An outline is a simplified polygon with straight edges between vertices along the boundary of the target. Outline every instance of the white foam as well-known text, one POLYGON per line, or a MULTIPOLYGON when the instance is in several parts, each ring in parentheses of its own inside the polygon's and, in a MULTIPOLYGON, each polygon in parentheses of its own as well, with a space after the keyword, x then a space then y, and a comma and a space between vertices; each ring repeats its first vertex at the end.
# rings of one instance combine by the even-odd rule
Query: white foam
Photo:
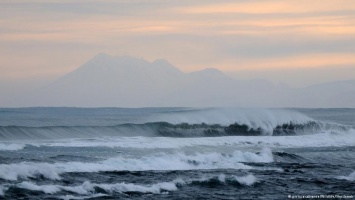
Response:
POLYGON ((123 157, 117 158, 108 159, 105 163, 116 166, 120 166, 122 170, 131 170, 135 171, 146 170, 182 170, 205 169, 224 169, 228 168, 235 169, 251 169, 251 167, 239 162, 273 162, 272 154, 270 150, 265 149, 259 154, 248 152, 235 151, 230 155, 226 155, 219 153, 210 153, 206 154, 198 153, 191 155, 187 155, 182 153, 166 154, 161 154, 150 156, 146 156, 138 159, 122 158, 123 157))
POLYGON ((73 200, 81 199, 79 200, 84 199, 89 199, 101 197, 107 196, 109 195, 98 193, 97 194, 89 195, 82 195, 78 196, 70 195, 59 196, 58 199, 69 200, 75 199, 73 200))
POLYGON ((39 186, 31 182, 24 182, 17 184, 18 189, 19 188, 22 188, 30 190, 41 191, 48 194, 53 194, 59 192, 60 190, 57 186, 51 185, 45 185, 39 186))
POLYGON ((224 175, 226 174, 221 174, 218 176, 218 180, 223 183, 225 183, 226 176, 224 175))
POLYGON ((257 169, 240 162, 272 162, 273 160, 271 150, 267 149, 263 149, 260 154, 249 152, 234 151, 231 155, 226 155, 219 153, 211 153, 205 154, 197 153, 192 155, 188 155, 183 153, 165 154, 160 154, 135 158, 117 157, 93 163, 75 162, 42 163, 37 163, 25 162, 13 164, 0 164, 0 178, 11 180, 16 180, 19 178, 26 178, 41 175, 46 178, 56 180, 60 179, 60 174, 68 172, 89 172, 112 171, 135 171, 158 170, 185 170, 208 169, 257 169))
POLYGON ((71 192, 82 195, 86 195, 91 194, 95 192, 94 185, 89 182, 85 182, 81 185, 75 186, 71 186, 51 185, 36 185, 35 183, 31 182, 21 182, 23 183, 16 184, 16 187, 30 190, 41 191, 48 194, 53 194, 63 191, 71 192))
POLYGON ((221 174, 217 176, 198 178, 200 179, 195 179, 185 180, 185 181, 181 179, 180 182, 178 179, 173 181, 177 184, 182 185, 190 184, 196 182, 207 182, 213 180, 217 180, 221 183, 224 184, 228 184, 228 182, 232 181, 236 181, 241 184, 243 185, 250 186, 256 183, 257 182, 257 178, 252 174, 249 174, 245 176, 234 176, 228 177, 224 174, 221 174))
POLYGON ((265 134, 271 135, 274 128, 278 125, 291 122, 296 123, 305 123, 314 120, 305 115, 298 112, 284 109, 265 109, 257 108, 259 109, 245 108, 216 108, 210 109, 199 110, 191 112, 179 112, 166 114, 162 114, 161 116, 153 118, 152 122, 157 121, 164 121, 175 124, 183 123, 198 124, 202 123, 211 124, 215 124, 228 125, 236 123, 240 124, 244 124, 254 128, 260 128, 265 131, 265 134))
POLYGON ((60 179, 59 175, 58 170, 53 164, 45 163, 22 162, 22 163, 5 164, 1 164, 0 167, 0 178, 8 180, 16 180, 19 178, 25 178, 34 177, 38 175, 41 175, 49 179, 56 180, 60 179))
POLYGON ((339 176, 338 179, 342 179, 350 181, 355 181, 355 171, 353 172, 348 176, 339 176))
POLYGON ((23 148, 27 145, 23 144, 7 143, 0 143, 0 151, 12 151, 24 149, 23 148))
POLYGON ((8 188, 3 185, 0 185, 0 196, 4 196, 5 193, 8 188))
MULTIPOLYGON (((97 193, 96 192, 95 188, 99 188, 103 190, 108 194, 119 193, 136 192, 140 193, 153 194, 165 194, 166 192, 177 191, 179 187, 197 182, 205 182, 217 178, 221 183, 226 184, 227 180, 231 181, 235 180, 244 185, 250 186, 254 184, 257 180, 254 175, 250 174, 245 176, 236 176, 228 177, 224 174, 220 174, 219 176, 215 177, 204 178, 184 180, 179 178, 169 182, 162 182, 154 184, 149 184, 143 185, 123 182, 119 183, 109 184, 104 184, 92 183, 88 180, 80 185, 73 186, 55 185, 38 185, 32 182, 25 181, 20 183, 15 184, 11 184, 11 187, 15 187, 35 191, 40 191, 47 194, 55 194, 61 192, 68 192, 76 194, 81 196, 68 195, 59 197, 62 199, 79 199, 90 198, 95 197, 106 196, 107 194, 97 193)), ((4 186, 0 186, 0 195, 4 195, 5 191, 4 186)))
POLYGON ((263 148, 259 155, 251 152, 247 152, 235 151, 234 150, 233 157, 240 159, 239 162, 261 162, 266 163, 273 162, 273 158, 272 151, 268 148, 263 148))
POLYGON ((75 193, 81 195, 91 195, 95 193, 95 187, 100 188, 104 190, 108 193, 116 193, 137 192, 142 193, 161 194, 167 191, 174 191, 178 189, 175 182, 164 182, 155 184, 147 185, 140 185, 131 183, 127 183, 121 182, 123 183, 109 184, 97 184, 87 181, 82 184, 75 186, 50 185, 38 185, 32 182, 23 182, 15 185, 16 187, 36 191, 40 191, 49 194, 54 194, 59 192, 64 191, 75 193))
POLYGON ((330 147, 353 146, 355 145, 355 130, 352 129, 342 133, 334 132, 324 132, 317 134, 293 136, 236 136, 214 137, 188 138, 153 137, 105 137, 88 140, 89 139, 75 139, 64 141, 41 142, 33 143, 32 141, 31 145, 42 146, 80 147, 108 147, 113 148, 117 147, 124 148, 153 149, 165 149, 181 148, 195 146, 217 146, 234 145, 240 147, 250 146, 265 147, 290 147, 294 148, 301 147, 330 147))
POLYGON ((241 184, 245 185, 250 186, 257 182, 257 180, 255 176, 251 174, 249 174, 245 176, 234 176, 235 180, 236 180, 241 184))
POLYGON ((160 194, 165 191, 175 191, 179 188, 177 188, 175 183, 173 182, 162 182, 164 183, 159 183, 148 186, 136 185, 137 184, 127 183, 108 184, 96 184, 96 186, 101 188, 110 193, 119 192, 119 193, 132 192, 149 193, 156 194, 160 194))

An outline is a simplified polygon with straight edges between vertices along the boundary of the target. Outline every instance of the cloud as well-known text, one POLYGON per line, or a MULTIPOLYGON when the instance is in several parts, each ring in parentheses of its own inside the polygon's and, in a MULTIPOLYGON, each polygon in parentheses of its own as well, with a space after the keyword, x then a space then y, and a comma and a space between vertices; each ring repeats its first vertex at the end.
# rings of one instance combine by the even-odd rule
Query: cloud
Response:
POLYGON ((262 69, 274 69, 281 68, 279 69, 296 68, 300 68, 321 67, 331 65, 348 65, 350 64, 355 66, 355 58, 354 53, 317 53, 313 54, 309 54, 290 56, 281 57, 273 58, 268 58, 249 60, 250 59, 239 60, 239 64, 237 69, 255 69, 253 70, 262 69))
POLYGON ((16 0, 0 2, 0 69, 3 77, 23 77, 27 74, 60 74, 70 71, 99 52, 105 52, 113 55, 128 54, 153 60, 157 58, 165 58, 185 71, 193 71, 208 67, 216 67, 224 70, 284 68, 317 67, 330 64, 339 65, 353 65, 355 52, 355 3, 347 0, 334 1, 330 0, 300 1, 281 0, 249 1, 201 1, 163 1, 159 0, 149 1, 128 0, 114 1, 81 0, 69 1, 46 1, 40 0, 30 1, 16 0), (20 55, 23 59, 14 59, 20 55))
POLYGON ((281 13, 293 13, 316 12, 323 11, 344 10, 355 9, 355 3, 347 0, 341 0, 337 1, 329 0, 315 0, 311 1, 305 0, 292 1, 278 0, 273 0, 255 1, 242 1, 230 2, 226 3, 220 2, 217 4, 202 5, 194 6, 189 6, 176 9, 182 13, 195 14, 199 14, 240 13, 260 14, 281 13))

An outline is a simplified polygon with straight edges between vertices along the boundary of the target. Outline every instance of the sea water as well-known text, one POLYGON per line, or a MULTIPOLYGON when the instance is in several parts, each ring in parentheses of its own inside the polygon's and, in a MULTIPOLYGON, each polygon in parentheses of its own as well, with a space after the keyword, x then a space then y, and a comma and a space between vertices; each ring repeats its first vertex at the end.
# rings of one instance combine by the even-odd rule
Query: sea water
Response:
POLYGON ((355 194, 355 109, 258 109, 216 108, 18 108, 1 108, 0 113, 0 198, 9 199, 250 199, 325 198, 353 198, 355 194))

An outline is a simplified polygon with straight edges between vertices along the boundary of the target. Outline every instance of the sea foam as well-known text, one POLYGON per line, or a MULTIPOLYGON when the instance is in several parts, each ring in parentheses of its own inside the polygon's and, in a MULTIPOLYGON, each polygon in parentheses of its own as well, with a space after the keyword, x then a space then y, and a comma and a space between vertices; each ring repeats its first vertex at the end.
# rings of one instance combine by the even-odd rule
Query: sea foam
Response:
POLYGON ((338 179, 342 179, 350 181, 355 181, 355 171, 353 172, 348 176, 339 176, 338 179))
POLYGON ((105 137, 89 139, 80 139, 62 140, 38 142, 32 142, 31 145, 40 146, 80 147, 108 147, 113 148, 117 147, 124 148, 153 149, 172 149, 196 146, 217 146, 234 145, 239 146, 273 147, 332 147, 351 146, 355 145, 355 130, 351 129, 343 132, 327 131, 318 134, 294 136, 277 136, 273 137, 267 136, 236 136, 214 137, 188 138, 155 137, 105 137))
POLYGON ((4 196, 5 193, 7 189, 5 186, 1 185, 0 186, 0 196, 4 196))
POLYGON ((192 112, 180 112, 164 114, 153 118, 154 121, 165 121, 174 124, 186 123, 193 124, 202 124, 200 123, 213 124, 228 125, 236 123, 240 124, 244 124, 249 127, 257 129, 260 128, 265 131, 266 134, 272 134, 273 129, 278 125, 286 123, 305 123, 314 120, 309 117, 298 112, 284 109, 271 109, 233 108, 213 108, 211 109, 196 110, 192 112))
POLYGON ((54 194, 63 191, 74 193, 81 195, 87 195, 94 194, 97 190, 94 188, 99 188, 103 190, 107 193, 113 193, 118 192, 116 193, 136 192, 143 193, 160 194, 167 191, 174 191, 178 189, 174 182, 163 182, 155 184, 147 185, 142 185, 130 183, 126 183, 122 182, 123 183, 107 184, 98 184, 87 181, 80 185, 74 186, 52 185, 38 185, 32 182, 26 182, 28 181, 17 184, 15 184, 14 187, 26 189, 36 191, 40 191, 47 194, 54 194))
MULTIPOLYGON (((257 180, 254 175, 250 174, 243 176, 227 176, 224 174, 219 174, 221 175, 194 179, 185 179, 178 178, 172 181, 166 182, 161 182, 153 184, 149 184, 125 183, 125 182, 109 184, 104 184, 94 183, 87 181, 79 185, 68 186, 62 185, 39 185, 33 182, 27 181, 22 182, 15 184, 10 184, 9 187, 19 188, 24 189, 35 191, 39 191, 48 194, 54 194, 62 192, 69 192, 78 195, 82 197, 97 197, 104 196, 108 194, 119 193, 124 193, 133 192, 147 194, 165 194, 169 192, 176 191, 181 187, 188 185, 204 184, 209 182, 213 182, 216 180, 220 182, 220 184, 234 184, 235 181, 242 185, 246 186, 250 186, 254 184, 257 180), (100 188, 100 192, 97 191, 100 188), (99 193, 103 191, 105 193, 99 193)), ((61 196, 62 199, 77 199, 79 196, 67 195, 65 196, 61 196)), ((0 195, 4 196, 4 194, 6 191, 3 186, 0 186, 1 191, 0 195)))
POLYGON ((270 149, 265 148, 259 153, 235 151, 231 154, 213 153, 204 154, 200 153, 189 155, 182 153, 164 154, 160 154, 135 158, 116 157, 94 163, 76 162, 41 163, 24 162, 13 164, 0 164, 0 178, 8 180, 16 180, 20 178, 24 179, 42 176, 48 179, 56 180, 60 179, 60 174, 70 172, 89 172, 112 171, 135 171, 158 170, 187 170, 210 169, 255 169, 263 170, 262 168, 252 167, 242 163, 243 162, 273 162, 273 157, 270 149))
POLYGON ((19 150, 23 149, 26 145, 24 144, 8 143, 0 143, 0 151, 12 151, 19 150))

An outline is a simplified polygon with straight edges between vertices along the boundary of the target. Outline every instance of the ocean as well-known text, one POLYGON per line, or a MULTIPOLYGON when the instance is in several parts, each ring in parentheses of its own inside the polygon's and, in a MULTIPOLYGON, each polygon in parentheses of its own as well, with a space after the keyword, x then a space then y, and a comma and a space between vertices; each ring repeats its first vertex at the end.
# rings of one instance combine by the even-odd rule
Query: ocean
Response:
POLYGON ((355 195, 355 109, 274 109, 230 108, 0 108, 0 199, 302 199, 353 199, 355 195))

